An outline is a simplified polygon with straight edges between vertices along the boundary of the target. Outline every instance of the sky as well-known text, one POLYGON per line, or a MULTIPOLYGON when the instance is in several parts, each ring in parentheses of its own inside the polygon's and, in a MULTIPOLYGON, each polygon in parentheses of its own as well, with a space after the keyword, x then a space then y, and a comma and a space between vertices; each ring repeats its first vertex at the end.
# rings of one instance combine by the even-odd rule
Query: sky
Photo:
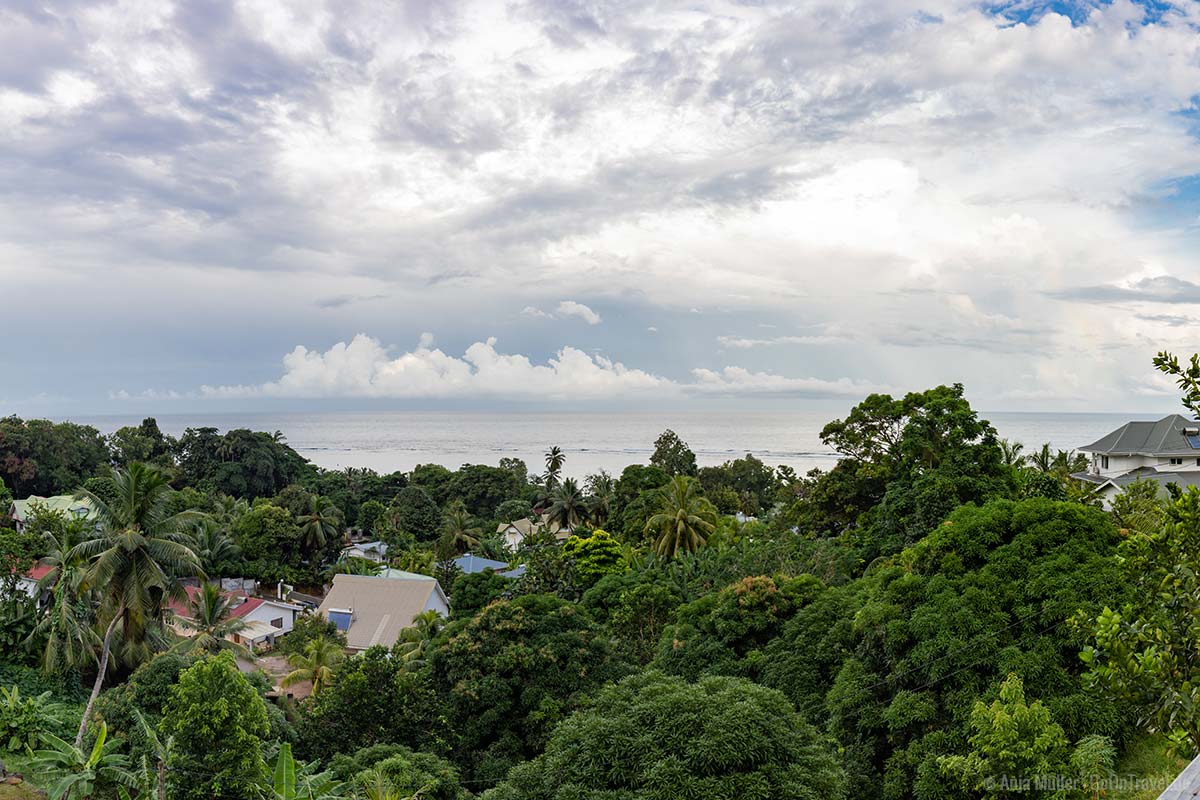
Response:
POLYGON ((0 353, 0 411, 26 414, 189 412, 298 407, 705 407, 848 406, 871 391, 901 392, 961 381, 976 406, 993 410, 1174 410, 1176 388, 1149 363, 1158 350, 1200 351, 1200 2, 1040 3, 577 0, 65 1, 9 0, 0 7, 0 274, 6 334, 0 353))

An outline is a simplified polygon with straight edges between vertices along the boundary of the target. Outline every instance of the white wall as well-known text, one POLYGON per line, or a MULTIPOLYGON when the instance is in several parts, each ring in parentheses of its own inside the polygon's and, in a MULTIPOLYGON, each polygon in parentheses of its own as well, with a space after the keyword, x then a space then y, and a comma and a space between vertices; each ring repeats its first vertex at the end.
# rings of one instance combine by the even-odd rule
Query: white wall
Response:
POLYGON ((274 605, 270 600, 261 604, 256 608, 246 614, 241 618, 247 621, 259 621, 269 624, 273 621, 282 617, 283 621, 283 627, 278 629, 278 635, 290 632, 294 627, 295 620, 300 611, 280 606, 274 605))

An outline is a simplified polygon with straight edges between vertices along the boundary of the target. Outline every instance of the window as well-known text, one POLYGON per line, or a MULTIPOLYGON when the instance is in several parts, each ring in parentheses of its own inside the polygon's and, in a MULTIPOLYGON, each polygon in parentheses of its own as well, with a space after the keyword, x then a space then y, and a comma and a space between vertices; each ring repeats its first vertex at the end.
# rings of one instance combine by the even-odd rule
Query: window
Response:
POLYGON ((1182 465, 1184 459, 1180 458, 1170 458, 1169 460, 1171 465, 1182 465))
POLYGON ((1109 468, 1109 457, 1106 455, 1101 457, 1102 463, 1102 468, 1106 470, 1109 468))
POLYGON ((273 619, 270 623, 272 627, 280 629, 283 627, 283 618, 281 617, 279 618, 273 619))

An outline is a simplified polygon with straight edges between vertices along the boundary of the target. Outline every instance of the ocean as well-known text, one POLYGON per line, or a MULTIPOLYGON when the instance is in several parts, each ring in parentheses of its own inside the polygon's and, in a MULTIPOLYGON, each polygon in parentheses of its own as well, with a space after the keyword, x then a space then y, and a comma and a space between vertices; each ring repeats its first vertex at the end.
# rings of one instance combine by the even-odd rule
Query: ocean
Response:
MULTIPOLYGON (((666 427, 675 430, 693 449, 701 466, 716 465, 750 452, 770 465, 788 465, 802 473, 814 467, 830 468, 838 456, 820 442, 819 431, 832 418, 828 412, 794 411, 751 412, 557 413, 507 412, 261 412, 156 416, 165 433, 179 435, 187 427, 245 428, 282 432, 290 445, 312 462, 324 468, 365 467, 384 473, 433 462, 453 469, 468 463, 496 464, 502 457, 521 457, 532 470, 541 470, 546 449, 557 444, 567 455, 564 473, 579 478, 603 468, 616 475, 627 464, 648 462, 656 438, 666 427)), ((1048 442, 1054 449, 1071 449, 1086 445, 1131 419, 1157 419, 1170 411, 1160 415, 1103 413, 981 412, 1005 439, 1022 442, 1029 452, 1048 442)), ((73 417, 107 432, 140 422, 140 416, 73 417)))

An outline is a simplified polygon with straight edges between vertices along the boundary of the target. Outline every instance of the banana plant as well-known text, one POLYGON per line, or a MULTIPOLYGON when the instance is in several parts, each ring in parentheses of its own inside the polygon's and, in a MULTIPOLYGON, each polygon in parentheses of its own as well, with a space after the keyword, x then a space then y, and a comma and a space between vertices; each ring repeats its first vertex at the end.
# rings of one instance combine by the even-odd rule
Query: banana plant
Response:
POLYGON ((31 770, 34 774, 47 777, 54 781, 48 791, 50 800, 88 800, 94 796, 98 786, 113 785, 120 787, 136 787, 136 778, 126 769, 127 759, 123 755, 113 752, 117 743, 107 741, 107 727, 102 721, 90 753, 50 733, 42 733, 41 737, 44 747, 32 752, 31 770))
POLYGON ((265 793, 267 800, 339 800, 346 797, 343 784, 335 780, 330 772, 317 772, 318 762, 298 763, 294 759, 290 744, 285 742, 280 744, 273 775, 272 784, 265 793))

